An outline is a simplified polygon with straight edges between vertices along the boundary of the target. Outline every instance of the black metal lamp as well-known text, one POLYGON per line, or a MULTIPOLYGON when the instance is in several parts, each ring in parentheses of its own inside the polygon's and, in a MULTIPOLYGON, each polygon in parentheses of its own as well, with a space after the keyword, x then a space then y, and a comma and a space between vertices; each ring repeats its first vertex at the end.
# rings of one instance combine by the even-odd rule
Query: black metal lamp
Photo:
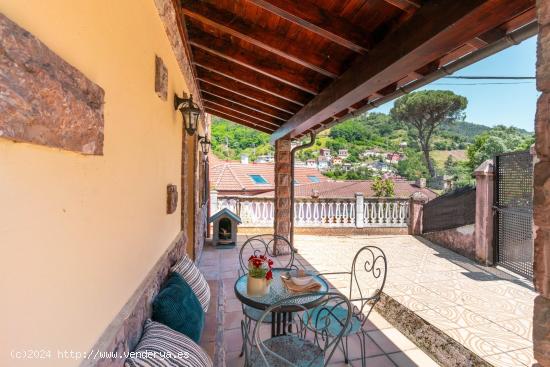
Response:
POLYGON ((199 134, 199 143, 201 144, 201 148, 202 152, 205 156, 208 155, 211 143, 207 136, 200 136, 199 134))
POLYGON ((183 117, 185 129, 189 135, 193 135, 197 129, 198 123, 198 119, 201 113, 201 111, 198 106, 198 105, 194 103, 192 99, 192 95, 187 99, 178 97, 176 93, 174 96, 174 104, 175 110, 179 110, 183 117))

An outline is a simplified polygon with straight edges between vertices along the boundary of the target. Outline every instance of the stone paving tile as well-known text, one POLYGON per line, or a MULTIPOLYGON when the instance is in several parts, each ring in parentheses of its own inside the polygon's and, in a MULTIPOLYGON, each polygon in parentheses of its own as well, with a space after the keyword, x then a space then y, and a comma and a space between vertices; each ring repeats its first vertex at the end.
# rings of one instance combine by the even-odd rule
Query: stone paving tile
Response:
POLYGON ((425 355, 425 353, 419 349, 413 349, 402 352, 392 353, 388 355, 393 362, 399 367, 438 367, 439 365, 434 361, 425 355))
POLYGON ((418 314, 426 320, 444 331, 480 356, 489 358, 495 366, 515 364, 519 366, 528 365, 532 360, 532 343, 531 339, 533 303, 535 295, 531 284, 526 280, 498 268, 484 267, 460 255, 425 240, 409 236, 340 236, 329 240, 325 237, 311 236, 295 236, 296 247, 300 249, 300 255, 307 261, 319 268, 350 268, 354 254, 363 246, 368 244, 379 246, 386 254, 388 261, 388 276, 384 291, 398 301, 418 314))

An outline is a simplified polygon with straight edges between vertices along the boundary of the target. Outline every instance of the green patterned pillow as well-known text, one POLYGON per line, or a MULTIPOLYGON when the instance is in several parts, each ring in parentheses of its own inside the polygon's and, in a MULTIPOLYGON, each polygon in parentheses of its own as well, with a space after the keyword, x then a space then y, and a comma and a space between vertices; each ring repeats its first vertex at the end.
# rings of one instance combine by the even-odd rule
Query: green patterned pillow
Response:
POLYGON ((196 342, 199 342, 204 324, 204 312, 201 305, 197 297, 191 288, 179 274, 173 272, 169 276, 165 285, 154 299, 152 307, 152 319, 165 325, 187 336, 196 342))

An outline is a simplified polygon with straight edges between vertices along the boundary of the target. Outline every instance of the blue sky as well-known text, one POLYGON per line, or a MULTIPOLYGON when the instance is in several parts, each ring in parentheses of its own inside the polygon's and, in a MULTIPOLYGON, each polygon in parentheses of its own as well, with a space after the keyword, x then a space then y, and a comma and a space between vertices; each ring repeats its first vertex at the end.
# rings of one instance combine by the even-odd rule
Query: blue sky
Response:
MULTIPOLYGON (((534 131, 534 118, 537 98, 539 94, 536 90, 534 80, 522 80, 516 81, 508 80, 470 80, 440 79, 421 89, 447 89, 468 98, 468 106, 466 112, 466 121, 491 126, 499 124, 518 127, 530 131, 534 131), (479 85, 443 85, 447 84, 468 84, 481 82, 520 83, 522 84, 479 85)), ((499 53, 461 70, 455 73, 454 76, 466 75, 471 76, 535 76, 536 48, 536 37, 532 37, 519 45, 511 47, 499 53)), ((388 113, 394 102, 390 102, 372 111, 388 113)))

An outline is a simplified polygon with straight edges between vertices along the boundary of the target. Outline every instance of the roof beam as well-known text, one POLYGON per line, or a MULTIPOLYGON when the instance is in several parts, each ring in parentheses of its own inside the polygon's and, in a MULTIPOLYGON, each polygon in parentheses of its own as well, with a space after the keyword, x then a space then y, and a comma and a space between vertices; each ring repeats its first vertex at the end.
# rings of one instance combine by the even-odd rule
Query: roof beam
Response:
POLYGON ((253 99, 234 93, 233 91, 218 87, 214 85, 203 82, 199 83, 202 93, 207 93, 246 107, 286 121, 292 116, 292 114, 279 110, 264 104, 260 103, 253 99))
POLYGON ((273 132, 274 130, 265 127, 251 122, 246 120, 241 119, 237 117, 218 111, 215 109, 206 106, 205 110, 206 112, 211 114, 231 121, 235 123, 255 129, 269 134, 273 132))
POLYGON ((277 129, 281 124, 276 124, 257 119, 253 117, 247 115, 235 110, 230 109, 226 107, 207 101, 205 101, 205 107, 207 107, 225 114, 239 118, 243 120, 249 121, 258 125, 266 127, 272 129, 277 129))
POLYGON ((305 131, 364 98, 395 82, 399 79, 447 53, 453 49, 479 35, 533 6, 533 0, 460 0, 441 0, 427 3, 414 14, 409 21, 389 35, 365 56, 359 57, 341 77, 333 82, 272 135, 271 140, 274 141, 289 134, 293 137, 305 131))
POLYGON ((247 68, 261 74, 296 88, 315 95, 321 90, 315 81, 305 75, 305 73, 301 72, 302 66, 287 60, 282 60, 278 57, 270 54, 269 58, 246 49, 237 47, 235 44, 223 38, 217 38, 208 33, 200 31, 188 21, 187 27, 189 38, 189 44, 196 48, 202 49, 210 53, 247 68), (278 61, 285 61, 284 64, 278 61))
POLYGON ((239 112, 248 116, 254 117, 260 120, 274 124, 278 126, 282 125, 286 120, 268 115, 264 113, 242 105, 236 103, 206 92, 203 93, 203 98, 205 102, 209 102, 235 111, 239 112))
POLYGON ((402 10, 407 12, 412 11, 421 7, 420 1, 418 0, 383 0, 386 2, 402 10))
POLYGON ((209 84, 231 91, 236 94, 252 99, 267 106, 269 106, 290 114, 294 114, 300 109, 300 105, 295 104, 262 91, 231 79, 224 76, 202 68, 200 66, 196 66, 197 72, 197 79, 209 84))
POLYGON ((280 17, 296 24, 333 42, 356 52, 364 54, 371 47, 371 42, 365 33, 360 31, 357 27, 353 26, 349 21, 334 15, 320 7, 314 2, 307 0, 294 1, 288 0, 248 0, 252 3, 280 17))
POLYGON ((289 41, 285 37, 269 31, 261 27, 252 24, 245 19, 237 17, 232 13, 218 8, 211 4, 202 1, 192 0, 186 0, 182 5, 182 12, 187 16, 197 20, 220 31, 243 40, 296 63, 329 77, 334 78, 338 76, 341 72, 339 62, 329 57, 329 55, 315 52, 305 52, 307 45, 298 45, 289 41))
POLYGON ((210 71, 214 72, 241 83, 286 100, 302 106, 312 99, 311 95, 303 92, 287 85, 266 77, 237 64, 232 63, 224 59, 200 49, 193 48, 193 62, 194 64, 210 71))

